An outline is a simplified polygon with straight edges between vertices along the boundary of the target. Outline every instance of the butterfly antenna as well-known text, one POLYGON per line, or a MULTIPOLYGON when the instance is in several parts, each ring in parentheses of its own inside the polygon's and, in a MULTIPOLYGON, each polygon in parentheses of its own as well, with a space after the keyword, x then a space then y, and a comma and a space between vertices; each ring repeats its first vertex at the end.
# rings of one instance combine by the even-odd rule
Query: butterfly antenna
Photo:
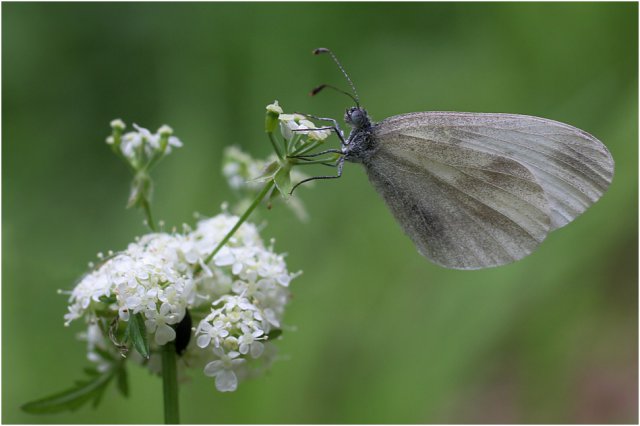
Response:
MULTIPOLYGON (((318 55, 324 53, 328 53, 339 68, 345 77, 349 84, 353 92, 353 96, 349 96, 356 102, 356 106, 359 107, 359 98, 357 92, 353 83, 343 67, 335 55, 330 49, 324 48, 318 48, 313 50, 313 54, 318 55)), ((327 85, 322 85, 312 91, 312 94, 316 94, 325 87, 334 87, 327 85)), ((344 93, 346 93, 338 89, 335 89, 344 93)))
POLYGON ((351 98, 357 105, 359 108, 359 103, 357 98, 355 97, 350 93, 328 84, 323 84, 313 89, 309 94, 310 96, 314 96, 324 89, 326 88, 330 88, 351 98))

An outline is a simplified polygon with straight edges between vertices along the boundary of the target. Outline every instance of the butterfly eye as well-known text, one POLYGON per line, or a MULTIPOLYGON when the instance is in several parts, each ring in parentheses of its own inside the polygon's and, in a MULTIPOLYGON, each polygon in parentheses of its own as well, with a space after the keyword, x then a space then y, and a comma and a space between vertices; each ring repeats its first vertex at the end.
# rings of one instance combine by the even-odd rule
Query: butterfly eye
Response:
POLYGON ((367 120, 365 112, 361 109, 356 107, 352 107, 346 111, 345 116, 345 122, 355 128, 360 128, 364 126, 367 120))

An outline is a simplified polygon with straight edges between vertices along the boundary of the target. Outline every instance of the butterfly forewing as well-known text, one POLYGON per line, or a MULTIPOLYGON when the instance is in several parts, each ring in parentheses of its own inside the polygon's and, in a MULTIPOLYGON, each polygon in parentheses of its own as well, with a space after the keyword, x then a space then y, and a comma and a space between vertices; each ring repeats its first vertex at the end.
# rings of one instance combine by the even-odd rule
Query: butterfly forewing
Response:
POLYGON ((376 125, 376 136, 383 146, 389 138, 412 137, 419 139, 437 141, 444 144, 496 156, 506 156, 527 167, 535 177, 549 201, 551 229, 562 227, 573 220, 601 197, 608 187, 613 177, 613 161, 606 147, 592 135, 571 126, 555 121, 525 115, 443 112, 423 112, 393 116, 376 125))
POLYGON ((424 256, 445 267, 461 269, 474 269, 510 263, 531 253, 546 236, 550 229, 549 204, 544 191, 528 168, 509 158, 460 146, 446 140, 415 136, 383 127, 383 132, 374 131, 376 150, 374 156, 364 164, 373 185, 383 197, 396 218, 424 256))

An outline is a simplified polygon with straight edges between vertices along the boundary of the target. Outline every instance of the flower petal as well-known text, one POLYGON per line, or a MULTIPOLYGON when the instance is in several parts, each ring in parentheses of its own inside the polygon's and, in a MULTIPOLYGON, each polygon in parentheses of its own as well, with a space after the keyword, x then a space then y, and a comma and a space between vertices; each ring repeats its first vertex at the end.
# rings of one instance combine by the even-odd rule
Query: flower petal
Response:
POLYGON ((171 327, 165 324, 159 326, 155 334, 155 340, 156 344, 160 345, 164 345, 170 341, 174 340, 176 336, 175 330, 171 327))
POLYGON ((207 334, 203 334, 197 337, 197 346, 201 348, 205 348, 210 344, 211 340, 211 336, 210 336, 207 334))
POLYGON ((218 375, 223 369, 223 362, 219 360, 215 360, 215 361, 210 362, 205 366, 204 370, 204 374, 211 377, 218 375))
POLYGON ((217 389, 222 392, 227 392, 236 391, 238 382, 236 374, 232 371, 225 370, 221 372, 216 376, 215 384, 217 389))

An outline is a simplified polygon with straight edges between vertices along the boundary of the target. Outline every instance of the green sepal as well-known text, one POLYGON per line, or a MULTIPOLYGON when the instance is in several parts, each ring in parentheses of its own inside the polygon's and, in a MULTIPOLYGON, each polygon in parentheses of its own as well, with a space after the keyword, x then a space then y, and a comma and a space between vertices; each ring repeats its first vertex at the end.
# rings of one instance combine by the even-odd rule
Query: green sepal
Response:
POLYGON ((145 322, 141 313, 139 313, 130 316, 125 333, 125 340, 131 341, 134 347, 143 358, 148 359, 149 357, 149 344, 147 339, 147 335, 145 322))
POLYGON ((90 378, 77 381, 75 385, 71 388, 51 396, 27 403, 21 406, 22 411, 32 414, 46 414, 55 413, 67 410, 73 411, 91 401, 93 402, 93 408, 97 406, 107 386, 116 374, 120 374, 119 370, 123 369, 123 363, 113 364, 113 367, 105 372, 100 373, 95 369, 90 369, 90 378))

